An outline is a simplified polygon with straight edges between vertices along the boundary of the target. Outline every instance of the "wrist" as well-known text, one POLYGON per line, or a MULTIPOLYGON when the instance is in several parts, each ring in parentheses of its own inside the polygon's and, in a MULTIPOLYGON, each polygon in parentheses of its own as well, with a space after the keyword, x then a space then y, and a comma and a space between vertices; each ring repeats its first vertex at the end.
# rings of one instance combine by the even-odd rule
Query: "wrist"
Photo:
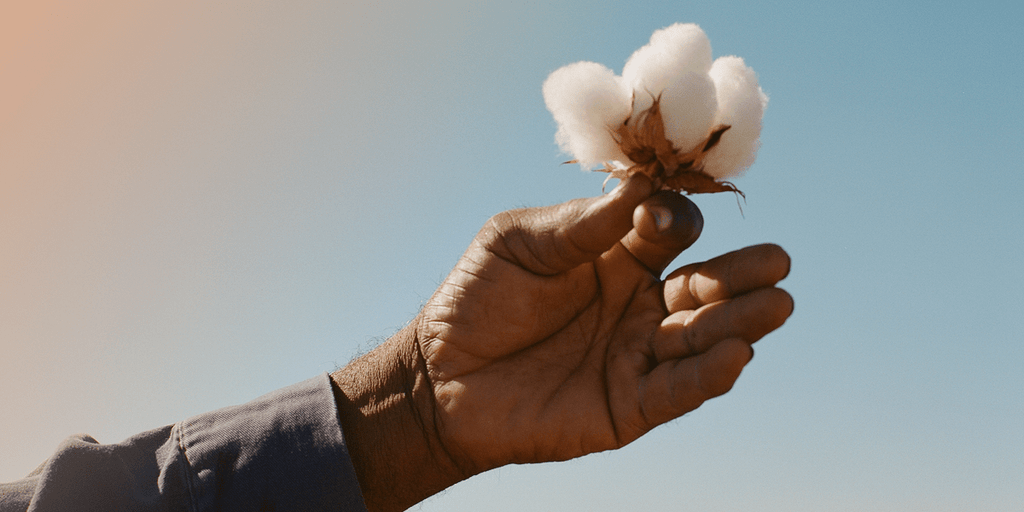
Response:
POLYGON ((331 374, 336 396, 341 424, 367 507, 372 511, 404 510, 471 475, 460 469, 442 443, 436 419, 432 386, 416 339, 414 322, 373 350, 331 374))

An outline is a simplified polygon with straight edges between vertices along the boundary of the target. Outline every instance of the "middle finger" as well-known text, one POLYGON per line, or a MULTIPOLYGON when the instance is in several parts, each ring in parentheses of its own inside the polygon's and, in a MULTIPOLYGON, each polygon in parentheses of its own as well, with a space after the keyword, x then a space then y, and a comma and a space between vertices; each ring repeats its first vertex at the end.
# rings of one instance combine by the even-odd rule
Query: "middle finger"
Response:
POLYGON ((652 347, 655 358, 660 362, 702 353, 721 340, 732 338, 737 338, 753 343, 782 325, 793 311, 793 301, 788 293, 778 288, 762 288, 732 299, 716 302, 691 311, 681 311, 670 315, 662 322, 655 334, 652 347))

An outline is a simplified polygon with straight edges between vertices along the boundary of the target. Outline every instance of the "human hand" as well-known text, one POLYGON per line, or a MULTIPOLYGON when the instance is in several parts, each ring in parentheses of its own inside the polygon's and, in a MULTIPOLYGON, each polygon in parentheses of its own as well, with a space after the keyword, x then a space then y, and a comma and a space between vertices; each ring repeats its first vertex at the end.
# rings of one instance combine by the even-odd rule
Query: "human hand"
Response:
POLYGON ((699 236, 704 221, 694 203, 676 193, 654 193, 649 179, 636 174, 607 195, 546 207, 502 212, 489 221, 415 320, 383 345, 332 375, 338 387, 339 413, 367 506, 372 510, 402 510, 460 480, 504 464, 561 460, 624 446, 655 427, 699 407, 706 400, 728 392, 753 353, 750 345, 782 324, 792 312, 792 297, 774 286, 789 272, 789 256, 775 245, 754 246, 676 270, 661 281, 662 270, 699 236))

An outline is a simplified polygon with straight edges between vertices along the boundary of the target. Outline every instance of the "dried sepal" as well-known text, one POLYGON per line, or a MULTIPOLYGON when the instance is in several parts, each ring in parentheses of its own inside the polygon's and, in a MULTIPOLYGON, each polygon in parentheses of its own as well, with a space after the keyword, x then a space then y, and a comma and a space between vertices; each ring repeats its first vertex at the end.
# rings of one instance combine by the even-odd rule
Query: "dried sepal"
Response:
POLYGON ((703 158, 720 142, 724 133, 730 129, 730 125, 721 124, 712 128, 706 137, 693 148, 685 152, 675 147, 666 137, 660 106, 660 96, 656 96, 649 107, 636 115, 632 112, 625 122, 611 132, 622 151, 634 165, 625 169, 608 165, 602 170, 610 174, 609 178, 622 179, 636 172, 643 173, 653 180, 658 187, 691 194, 726 192, 732 192, 744 197, 743 192, 727 181, 717 181, 703 170, 703 158))

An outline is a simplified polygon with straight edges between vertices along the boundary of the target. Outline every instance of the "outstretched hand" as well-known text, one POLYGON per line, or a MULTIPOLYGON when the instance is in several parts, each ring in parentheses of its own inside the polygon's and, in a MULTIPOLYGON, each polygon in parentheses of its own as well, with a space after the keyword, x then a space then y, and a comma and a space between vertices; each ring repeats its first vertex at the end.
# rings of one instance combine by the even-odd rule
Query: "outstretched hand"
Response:
POLYGON ((662 281, 662 271, 699 236, 704 221, 697 207, 685 197, 669 192, 652 193, 651 181, 639 174, 624 181, 609 194, 548 207, 508 211, 493 217, 474 239, 467 251, 415 320, 387 344, 334 375, 345 398, 338 401, 368 507, 400 510, 460 479, 506 464, 562 460, 623 446, 652 429, 699 407, 704 401, 729 391, 753 353, 751 344, 783 324, 794 308, 790 295, 774 286, 789 272, 789 256, 776 245, 754 246, 673 271, 662 281), (429 469, 388 466, 386 458, 402 453, 411 458, 409 466, 433 466, 429 469), (422 488, 403 497, 395 490, 410 479, 422 488), (390 392, 390 398, 375 395, 365 381, 390 392), (387 423, 390 435, 375 434, 387 423), (409 437, 421 439, 411 450, 409 437), (382 442, 393 446, 365 448, 382 442))
POLYGON ((706 400, 728 391, 754 353, 749 345, 781 325, 793 310, 790 296, 773 286, 789 272, 789 257, 776 246, 753 247, 674 272, 664 282, 659 278, 664 268, 699 236, 703 220, 695 204, 677 193, 665 192, 650 196, 650 182, 638 175, 603 197, 573 201, 556 206, 505 212, 491 218, 416 320, 416 334, 436 402, 435 414, 441 442, 458 463, 476 472, 511 463, 563 460, 625 445, 660 424, 697 408, 706 400))

